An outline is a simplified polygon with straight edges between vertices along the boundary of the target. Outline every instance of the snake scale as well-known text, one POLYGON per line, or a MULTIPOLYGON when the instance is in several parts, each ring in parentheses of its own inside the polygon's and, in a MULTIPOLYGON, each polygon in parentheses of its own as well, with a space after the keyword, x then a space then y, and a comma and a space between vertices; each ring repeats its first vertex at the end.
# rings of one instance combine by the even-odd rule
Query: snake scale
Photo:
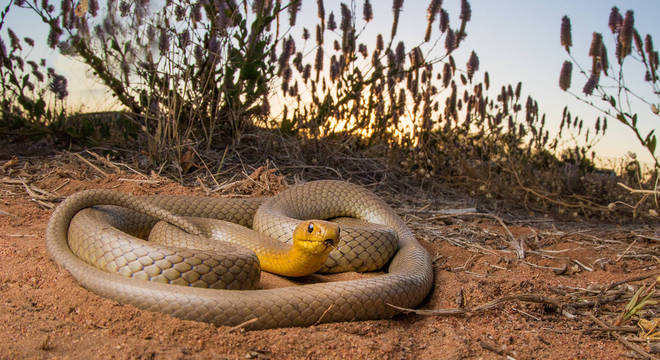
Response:
MULTIPOLYGON (((402 219, 381 199, 367 189, 346 182, 326 180, 310 182, 292 187, 270 198, 220 198, 173 196, 134 197, 106 190, 91 190, 74 194, 61 203, 52 214, 46 230, 46 246, 51 258, 70 272, 82 286, 100 295, 150 311, 166 313, 179 318, 232 326, 243 324, 250 329, 258 329, 312 325, 316 323, 389 318, 399 312, 388 304, 409 308, 418 305, 427 295, 434 283, 430 255, 417 241, 402 219), (339 217, 352 217, 391 228, 398 237, 398 250, 389 263, 387 273, 369 278, 260 290, 230 290, 167 285, 170 274, 187 275, 192 272, 192 282, 208 282, 210 288, 216 278, 240 279, 249 282, 259 281, 258 270, 236 271, 231 265, 225 274, 209 271, 210 267, 227 263, 226 259, 191 250, 162 247, 154 250, 149 243, 132 236, 143 235, 155 222, 155 218, 165 219, 195 233, 195 228, 178 216, 212 217, 249 227, 283 242, 290 238, 294 227, 303 219, 331 219, 339 217), (95 261, 104 263, 105 270, 94 267, 77 255, 86 251, 97 254, 95 261), (99 205, 127 205, 138 212, 108 206, 101 211, 87 208, 99 205), (76 221, 86 211, 96 211, 97 215, 90 214, 87 221, 76 221), (131 269, 139 271, 129 277, 120 274, 131 269), (121 252, 132 248, 131 259, 121 252), (144 281, 140 278, 151 278, 156 281, 144 281), (101 251, 92 246, 105 246, 101 251), (180 259, 190 256, 186 263, 180 259)), ((233 257, 233 251, 217 256, 233 257)), ((237 246, 235 252, 244 251, 237 246)))

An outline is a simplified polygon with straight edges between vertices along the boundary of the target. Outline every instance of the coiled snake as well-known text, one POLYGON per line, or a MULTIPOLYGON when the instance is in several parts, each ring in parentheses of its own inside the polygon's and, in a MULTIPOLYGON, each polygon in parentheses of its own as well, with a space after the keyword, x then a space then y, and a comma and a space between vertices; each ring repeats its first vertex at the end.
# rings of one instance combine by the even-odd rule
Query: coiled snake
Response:
MULTIPOLYGON (((388 318, 399 312, 387 304, 403 307, 415 307, 426 297, 433 283, 433 272, 429 254, 418 242, 400 217, 382 200, 366 189, 349 183, 337 181, 315 181, 292 187, 271 198, 250 198, 246 199, 169 196, 135 197, 105 190, 92 190, 71 195, 52 214, 46 232, 47 250, 53 260, 68 270, 82 286, 100 295, 147 310, 167 313, 179 318, 232 326, 248 322, 247 328, 255 329, 311 325, 315 323, 388 318), (191 250, 153 245, 132 235, 143 236, 156 222, 155 218, 166 219, 185 228, 189 223, 171 215, 217 218, 253 228, 276 239, 287 241, 300 221, 294 219, 330 219, 340 217, 352 217, 391 228, 398 237, 398 250, 391 260, 386 274, 363 279, 313 284, 273 289, 239 290, 253 285, 259 276, 257 270, 239 271, 234 265, 248 261, 237 257, 236 253, 244 251, 237 247, 226 254, 207 253, 191 250), (240 280, 249 285, 237 285, 231 290, 199 288, 200 282, 213 288, 216 281, 230 283, 240 280), (116 205, 127 206, 138 212, 108 206, 101 211, 86 208, 98 205, 116 205), (166 283, 177 283, 183 276, 192 286, 174 286, 166 283), (224 274, 216 268, 227 268, 224 274), (95 262, 100 269, 89 264, 95 262)), ((356 245, 364 250, 377 251, 374 246, 356 245)), ((342 224, 342 240, 345 232, 342 224)))

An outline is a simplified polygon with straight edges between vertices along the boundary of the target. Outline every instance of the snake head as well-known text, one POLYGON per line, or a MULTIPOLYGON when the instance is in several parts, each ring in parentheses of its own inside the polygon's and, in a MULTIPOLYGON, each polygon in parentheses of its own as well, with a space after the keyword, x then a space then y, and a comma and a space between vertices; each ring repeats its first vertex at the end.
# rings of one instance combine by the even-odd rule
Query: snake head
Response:
POLYGON ((337 247, 339 243, 340 229, 338 223, 320 220, 308 220, 300 223, 295 229, 293 235, 293 239, 294 247, 298 247, 309 253, 318 254, 329 253, 332 249, 337 247))

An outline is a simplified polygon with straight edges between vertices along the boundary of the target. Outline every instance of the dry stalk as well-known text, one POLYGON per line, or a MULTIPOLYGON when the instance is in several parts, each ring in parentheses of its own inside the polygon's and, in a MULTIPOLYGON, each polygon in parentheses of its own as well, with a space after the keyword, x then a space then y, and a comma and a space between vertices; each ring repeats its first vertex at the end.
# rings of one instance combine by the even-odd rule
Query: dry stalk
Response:
POLYGON ((652 190, 640 189, 634 189, 630 187, 623 183, 619 182, 618 185, 622 187, 628 191, 628 192, 636 194, 645 194, 658 196, 659 192, 657 189, 652 190))
MULTIPOLYGON (((216 188, 220 187, 220 185, 217 181, 214 175, 214 174, 209 168, 206 163, 194 147, 191 147, 191 148, 196 155, 197 157, 202 163, 205 169, 207 170, 208 174, 216 185, 216 188)), ((200 182, 201 184, 201 179, 200 182)))
POLYGON ((593 270, 592 268, 585 265, 580 262, 579 260, 575 259, 571 259, 573 262, 585 270, 591 272, 593 272, 593 270))
POLYGON ((444 234, 437 231, 432 230, 431 233, 436 237, 440 239, 444 240, 453 245, 459 247, 468 249, 470 251, 474 251, 489 255, 492 255, 498 257, 502 257, 501 252, 506 252, 503 250, 495 250, 484 247, 480 245, 465 241, 463 241, 456 237, 446 236, 448 234, 444 234))
POLYGON ((536 303, 550 305, 558 313, 570 318, 577 317, 569 312, 570 309, 580 309, 598 306, 605 304, 618 302, 621 295, 625 294, 625 291, 618 291, 604 296, 598 295, 595 300, 591 300, 575 299, 571 302, 563 302, 556 298, 546 296, 534 293, 509 295, 498 298, 480 306, 443 309, 413 309, 405 308, 389 304, 388 305, 396 309, 409 313, 428 316, 449 316, 460 315, 470 316, 482 312, 494 309, 503 304, 513 301, 536 303))
POLYGON ((636 327, 632 326, 614 326, 604 327, 598 326, 600 327, 594 327, 584 330, 584 333, 587 334, 595 332, 606 332, 613 331, 631 333, 636 333, 640 330, 636 327))
POLYGON ((472 254, 465 262, 463 265, 455 268, 452 268, 451 271, 456 272, 462 271, 466 271, 466 273, 471 266, 472 266, 475 261, 475 259, 477 256, 476 254, 472 254))
POLYGON ((640 234, 633 231, 634 232, 631 232, 633 236, 639 237, 650 240, 658 242, 660 242, 660 237, 656 237, 640 234))
POLYGON ((613 282, 608 285, 607 287, 603 288, 599 294, 599 297, 603 295, 606 292, 613 289, 618 286, 623 284, 644 280, 649 278, 654 277, 660 276, 660 272, 654 272, 649 274, 637 276, 632 277, 618 281, 613 282))
MULTIPOLYGON (((627 347, 640 355, 646 359, 658 359, 658 358, 647 352, 640 347, 632 343, 627 340, 621 335, 614 331, 607 331, 627 347)), ((595 323, 599 326, 604 329, 610 329, 611 327, 598 318, 592 314, 588 312, 587 316, 595 323)))
POLYGON ((637 239, 635 239, 622 253, 618 255, 615 261, 615 262, 619 262, 628 252, 635 244, 637 241, 637 239))
POLYGON ((547 304, 552 306, 561 311, 564 305, 556 299, 536 294, 519 294, 501 297, 482 305, 472 308, 437 309, 430 310, 426 309, 411 309, 388 304, 387 305, 399 310, 420 315, 433 316, 462 315, 469 315, 490 310, 495 308, 502 304, 512 301, 517 301, 547 304))
POLYGON ((561 274, 565 273, 567 269, 567 265, 565 263, 564 267, 560 268, 545 266, 535 264, 527 261, 523 261, 523 263, 524 263, 535 268, 542 269, 551 270, 557 274, 561 274))
POLYGON ((95 165, 91 163, 91 162, 80 155, 81 154, 75 153, 70 153, 74 155, 90 167, 102 175, 106 178, 110 175, 95 165))
POLYGON ((52 190, 52 192, 56 193, 57 191, 68 184, 71 180, 70 178, 66 178, 62 183, 52 190))
POLYGON ((121 173, 121 169, 116 165, 104 157, 90 150, 86 150, 87 153, 91 155, 106 166, 113 169, 116 174, 121 173))
POLYGON ((140 179, 120 178, 119 177, 118 181, 130 182, 142 184, 158 184, 162 182, 161 180, 154 180, 140 179))
POLYGON ((486 340, 481 340, 479 343, 482 348, 486 350, 490 351, 498 355, 503 356, 507 358, 507 360, 515 360, 508 351, 494 343, 490 342, 486 340))
POLYGON ((259 319, 255 317, 255 318, 250 319, 243 322, 230 328, 225 332, 230 333, 231 333, 244 328, 244 327, 257 321, 259 319))
POLYGON ((541 321, 542 319, 524 311, 516 308, 514 307, 512 307, 512 311, 513 310, 519 313, 532 319, 537 321, 541 321))
POLYGON ((586 208, 595 211, 599 212, 607 210, 607 207, 593 203, 592 201, 585 199, 583 200, 587 203, 582 202, 578 203, 570 203, 550 197, 549 195, 543 194, 538 190, 533 189, 524 185, 519 175, 515 170, 511 169, 504 169, 513 174, 519 187, 524 191, 535 196, 539 198, 547 201, 553 204, 568 208, 582 209, 586 208))
POLYGON ((12 216, 13 217, 18 217, 17 215, 1 210, 0 211, 0 215, 12 216))
POLYGON ((334 304, 331 304, 322 314, 319 318, 314 324, 315 325, 316 325, 320 324, 323 319, 328 312, 334 307, 334 304))
POLYGON ((4 178, 0 179, 0 182, 11 185, 21 185, 25 182, 23 180, 19 180, 6 177, 2 177, 4 178))
MULTIPOLYGON (((637 209, 651 196, 653 196, 655 203, 656 208, 660 207, 658 200, 658 196, 660 193, 658 190, 658 181, 660 181, 660 177, 656 177, 656 181, 653 190, 639 189, 634 189, 621 182, 618 182, 618 185, 625 189, 627 191, 632 194, 642 194, 642 197, 637 201, 635 205, 630 205, 624 202, 620 201, 616 201, 614 204, 620 203, 632 208, 633 210, 633 214, 637 214, 637 209)), ((657 218, 659 213, 652 209, 648 211, 653 216, 657 218)))
POLYGON ((509 243, 516 253, 517 257, 521 259, 525 258, 525 254, 524 245, 521 239, 517 239, 512 233, 501 218, 493 214, 485 213, 480 213, 462 212, 462 213, 447 215, 438 215, 430 217, 428 220, 436 220, 446 218, 461 216, 479 216, 488 217, 497 220, 499 224, 503 227, 509 237, 510 241, 509 243))
POLYGON ((124 167, 135 174, 144 178, 145 179, 149 179, 149 176, 148 176, 143 173, 139 171, 134 169, 126 164, 122 163, 114 163, 124 167))
POLYGON ((18 162, 18 160, 14 155, 11 159, 7 160, 4 164, 0 166, 0 172, 4 172, 9 168, 17 164, 18 162))

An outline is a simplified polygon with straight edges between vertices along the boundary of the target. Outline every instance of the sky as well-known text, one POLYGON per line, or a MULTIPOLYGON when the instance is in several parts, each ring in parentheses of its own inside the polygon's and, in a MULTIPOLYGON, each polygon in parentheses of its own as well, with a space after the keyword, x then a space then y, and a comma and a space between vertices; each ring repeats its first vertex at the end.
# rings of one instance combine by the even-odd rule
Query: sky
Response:
MULTIPOLYGON (((475 50, 480 60, 480 70, 476 77, 482 77, 484 71, 490 72, 491 96, 495 96, 501 86, 523 81, 523 99, 529 94, 538 101, 540 112, 546 113, 551 133, 558 129, 563 108, 567 105, 572 114, 578 114, 591 128, 597 116, 602 115, 558 87, 559 71, 563 62, 569 59, 559 41, 560 19, 567 14, 572 22, 573 45, 571 53, 587 71, 591 62, 587 54, 593 31, 601 32, 610 53, 614 46, 611 33, 607 25, 610 9, 617 5, 623 15, 628 8, 635 12, 635 26, 643 38, 648 33, 654 37, 656 49, 660 43, 660 28, 656 25, 660 7, 660 1, 640 0, 613 1, 605 0, 567 0, 545 1, 511 0, 496 1, 488 0, 471 0, 472 18, 467 27, 467 38, 454 54, 457 64, 463 68, 471 51, 475 50)), ((54 67, 69 78, 70 102, 74 108, 86 111, 98 111, 112 108, 113 102, 83 65, 57 55, 54 51, 41 46, 34 50, 35 55, 48 57, 54 67)), ((631 131, 613 119, 609 119, 607 135, 596 145, 595 150, 604 165, 632 151, 644 162, 650 161, 650 157, 641 146, 631 131)), ((429 1, 407 0, 404 5, 399 24, 397 39, 406 42, 408 50, 419 43, 424 34, 426 25, 426 11, 429 1)), ((6 22, 19 36, 30 36, 43 45, 47 34, 47 28, 35 24, 36 20, 31 13, 13 8, 6 22)), ((363 39, 375 39, 375 35, 380 31, 388 40, 392 16, 392 1, 372 0, 375 18, 366 28, 363 39)), ((625 67, 628 86, 651 102, 658 104, 658 96, 652 93, 648 84, 643 82, 643 73, 628 57, 625 67)), ((633 109, 640 114, 639 126, 644 135, 652 129, 659 129, 660 117, 653 115, 647 105, 633 101, 633 109)), ((317 22, 316 1, 305 0, 297 24, 307 25, 311 31, 317 22)), ((460 0, 445 0, 442 5, 449 13, 453 27, 459 26, 460 0)), ((571 91, 579 94, 585 81, 574 67, 571 91)), ((340 0, 324 0, 326 15, 333 11, 338 18, 340 0)), ((361 18, 362 1, 356 1, 356 8, 361 18)), ((603 104, 597 97, 591 97, 596 104, 603 104)), ((6 39, 6 31, 1 34, 6 39)), ((437 36, 437 25, 434 30, 437 36)), ((610 54, 610 62, 614 61, 610 54)))

